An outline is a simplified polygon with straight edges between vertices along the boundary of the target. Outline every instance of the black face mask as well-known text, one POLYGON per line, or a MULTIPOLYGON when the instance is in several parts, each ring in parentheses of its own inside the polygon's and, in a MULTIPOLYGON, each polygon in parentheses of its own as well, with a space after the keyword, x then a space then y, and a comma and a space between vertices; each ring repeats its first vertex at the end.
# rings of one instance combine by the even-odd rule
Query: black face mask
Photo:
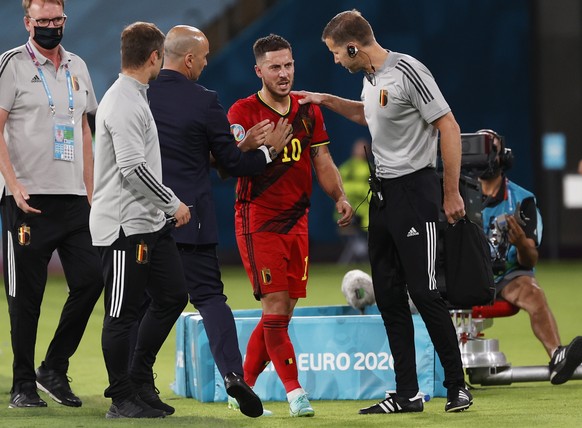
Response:
POLYGON ((481 179, 487 180, 498 177, 501 173, 502 169, 500 165, 499 160, 495 159, 493 161, 489 163, 488 167, 480 176, 481 179))
POLYGON ((63 32, 63 27, 40 27, 36 26, 33 39, 38 45, 45 49, 49 50, 54 48, 58 46, 62 40, 63 32))

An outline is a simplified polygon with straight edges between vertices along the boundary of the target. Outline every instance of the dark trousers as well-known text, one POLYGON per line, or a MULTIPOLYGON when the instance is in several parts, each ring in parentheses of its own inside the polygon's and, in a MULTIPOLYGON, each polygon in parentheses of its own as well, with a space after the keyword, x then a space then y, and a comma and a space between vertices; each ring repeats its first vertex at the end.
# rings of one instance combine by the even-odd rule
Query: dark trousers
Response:
POLYGON ((176 320, 187 303, 187 296, 182 265, 170 227, 166 226, 161 230, 154 233, 134 235, 127 237, 120 231, 120 236, 110 247, 98 247, 101 254, 105 284, 105 313, 102 336, 102 347, 110 384, 104 395, 118 401, 128 398, 134 394, 136 385, 153 384, 153 366, 156 356, 171 330, 176 320), (130 349, 130 341, 131 331, 139 324, 134 349, 130 349), (148 296, 151 300, 143 314, 143 303, 148 296), (131 351, 133 356, 130 364, 131 351))
POLYGON ((103 289, 100 260, 97 250, 92 245, 88 224, 90 207, 86 196, 64 195, 31 195, 28 205, 41 210, 42 214, 26 214, 18 208, 12 196, 4 197, 2 205, 3 254, 5 285, 11 324, 11 335, 13 354, 13 390, 18 389, 21 384, 36 381, 34 359, 36 338, 42 300, 47 280, 47 268, 53 252, 57 251, 61 261, 69 290, 56 331, 47 351, 43 365, 62 374, 67 372, 70 358, 77 349, 94 306, 103 289))
POLYGON ((381 209, 373 198, 370 205, 369 252, 376 301, 383 319, 394 360, 394 366, 398 394, 405 397, 411 397, 418 392, 418 386, 415 359, 414 330, 408 301, 407 290, 422 318, 443 366, 445 374, 444 384, 446 388, 464 385, 464 376, 457 336, 445 303, 436 288, 436 271, 437 226, 441 202, 440 180, 433 169, 425 169, 406 176, 390 180, 382 180, 382 192, 385 202, 381 209))
POLYGON ((231 309, 226 302, 227 298, 224 294, 224 286, 222 282, 219 264, 216 252, 216 245, 195 245, 177 244, 182 259, 190 301, 202 316, 212 355, 223 378, 227 373, 234 372, 243 375, 242 359, 239 347, 235 322, 231 309))

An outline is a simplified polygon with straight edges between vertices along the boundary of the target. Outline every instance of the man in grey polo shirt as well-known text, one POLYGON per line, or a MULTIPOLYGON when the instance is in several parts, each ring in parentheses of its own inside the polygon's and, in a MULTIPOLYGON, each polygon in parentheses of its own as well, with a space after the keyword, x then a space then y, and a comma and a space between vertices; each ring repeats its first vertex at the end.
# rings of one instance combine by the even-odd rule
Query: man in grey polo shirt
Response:
POLYGON ((91 241, 88 225, 93 176, 92 139, 86 114, 96 111, 97 104, 87 67, 81 58, 65 50, 60 44, 66 19, 63 0, 23 0, 24 24, 31 37, 26 44, 5 52, 0 58, 0 170, 6 182, 6 194, 2 202, 3 252, 5 284, 11 323, 11 335, 14 358, 10 407, 47 407, 37 392, 37 386, 63 405, 78 407, 83 403, 71 390, 67 376, 69 360, 77 348, 93 308, 103 288, 99 256, 91 241), (47 278, 47 265, 56 248, 66 276, 69 292, 59 323, 44 360, 35 373, 34 364, 35 345, 40 309, 47 278))
POLYGON ((94 245, 98 247, 103 265, 106 310, 101 344, 110 381, 104 395, 113 399, 106 418, 159 418, 174 413, 174 408, 161 401, 154 383, 153 366, 158 352, 188 300, 184 275, 179 253, 172 235, 172 228, 184 226, 190 219, 190 210, 170 189, 162 184, 161 156, 156 125, 148 104, 147 96, 148 82, 158 75, 162 64, 164 49, 164 35, 153 23, 136 22, 123 29, 121 37, 121 74, 103 97, 96 119, 95 168, 95 185, 93 204, 90 216, 90 228, 94 245), (139 322, 139 329, 131 364, 129 360, 131 352, 128 345, 131 331, 139 322), (146 294, 151 299, 143 316, 141 314, 146 294))
POLYGON ((466 410, 474 401, 464 382, 464 375, 456 334, 445 303, 437 290, 435 273, 437 241, 436 230, 441 204, 441 184, 436 172, 437 136, 441 133, 441 150, 444 166, 444 210, 448 221, 452 223, 465 215, 464 204, 458 189, 461 151, 460 129, 450 109, 428 69, 414 58, 400 53, 388 51, 378 44, 368 21, 356 9, 339 13, 325 27, 322 38, 337 63, 353 72, 364 71, 362 101, 349 100, 326 94, 299 92, 305 96, 303 102, 321 104, 355 122, 369 127, 372 138, 372 149, 375 159, 375 176, 372 181, 368 246, 376 301, 381 312, 393 357, 397 391, 378 403, 360 410, 360 414, 412 412, 423 412, 423 401, 419 396, 415 362, 414 331, 408 301, 407 290, 422 317, 443 366, 445 374, 444 385, 447 389, 446 413, 466 410))

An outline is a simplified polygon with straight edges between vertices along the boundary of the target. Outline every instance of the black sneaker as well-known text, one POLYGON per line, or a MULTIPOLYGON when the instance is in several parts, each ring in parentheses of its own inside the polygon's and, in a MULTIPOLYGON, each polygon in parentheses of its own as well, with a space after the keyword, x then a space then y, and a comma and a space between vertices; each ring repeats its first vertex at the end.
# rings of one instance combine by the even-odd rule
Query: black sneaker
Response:
POLYGON ((153 408, 147 404, 138 397, 135 396, 118 402, 113 402, 110 408, 106 414, 106 418, 110 419, 117 418, 164 418, 166 415, 164 411, 153 408))
POLYGON ((151 407, 163 411, 167 415, 171 415, 175 412, 175 408, 161 401, 159 397, 159 391, 154 385, 150 384, 144 384, 137 389, 137 394, 140 399, 151 407))
POLYGON ((77 407, 82 406, 82 402, 72 391, 69 384, 70 379, 67 377, 66 373, 59 373, 53 370, 48 369, 41 365, 36 371, 36 384, 39 389, 45 392, 55 401, 66 406, 77 407))
POLYGON ((445 412, 460 412, 465 410, 469 408, 473 403, 473 399, 472 395, 466 388, 462 387, 454 387, 448 389, 447 394, 447 402, 445 406, 445 412))
POLYGON ((11 397, 9 405, 9 408, 32 408, 47 407, 47 403, 39 397, 34 382, 28 382, 23 384, 13 391, 11 393, 11 397))
POLYGON ((395 393, 389 393, 388 397, 378 403, 366 408, 360 409, 358 414, 374 414, 397 413, 418 412, 422 412, 424 407, 422 398, 416 396, 412 398, 405 398, 397 396, 395 393))
POLYGON ((562 384, 569 380, 577 368, 582 362, 582 336, 578 336, 568 345, 559 347, 554 353, 549 363, 550 377, 551 383, 555 385, 562 384))
POLYGON ((230 396, 236 399, 239 405, 240 410, 244 415, 255 418, 263 415, 263 408, 261 400, 252 389, 244 380, 241 376, 233 372, 226 374, 224 379, 226 392, 230 396))

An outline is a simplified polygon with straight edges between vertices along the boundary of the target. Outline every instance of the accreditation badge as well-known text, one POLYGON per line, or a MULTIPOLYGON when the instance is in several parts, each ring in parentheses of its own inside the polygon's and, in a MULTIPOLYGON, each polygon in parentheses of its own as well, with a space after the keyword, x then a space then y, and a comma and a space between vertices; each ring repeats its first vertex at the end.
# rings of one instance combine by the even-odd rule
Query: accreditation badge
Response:
POLYGON ((54 149, 53 151, 55 160, 66 161, 73 162, 75 157, 74 136, 74 120, 71 116, 61 115, 55 115, 53 120, 54 122, 54 149))

